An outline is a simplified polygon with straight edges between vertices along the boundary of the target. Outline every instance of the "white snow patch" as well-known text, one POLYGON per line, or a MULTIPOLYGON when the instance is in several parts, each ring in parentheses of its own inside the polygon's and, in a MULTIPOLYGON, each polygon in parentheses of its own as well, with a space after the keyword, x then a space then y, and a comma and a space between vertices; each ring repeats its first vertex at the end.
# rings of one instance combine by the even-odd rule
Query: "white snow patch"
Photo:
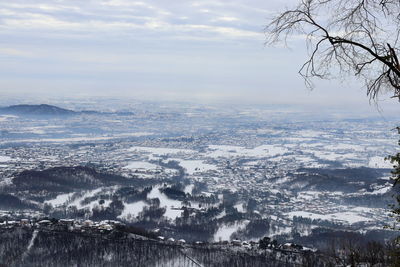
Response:
POLYGON ((310 152, 314 154, 317 157, 324 160, 334 161, 345 160, 352 160, 357 159, 360 157, 356 155, 358 154, 352 153, 338 153, 330 151, 303 151, 306 152, 310 152))
POLYGON ((293 211, 295 212, 291 212, 287 213, 288 216, 292 218, 295 216, 319 220, 317 219, 332 221, 339 221, 346 222, 350 224, 353 224, 359 222, 368 221, 371 219, 366 217, 360 216, 358 215, 353 212, 343 212, 328 214, 320 214, 303 211, 293 211))
POLYGON ((0 180, 0 187, 10 185, 13 183, 12 180, 12 178, 2 178, 4 179, 0 180))
POLYGON ((5 162, 9 162, 15 160, 13 158, 6 156, 1 156, 0 154, 0 162, 3 162, 1 163, 5 162))
POLYGON ((241 203, 234 205, 234 209, 235 207, 238 211, 239 212, 244 213, 245 211, 245 205, 244 203, 241 203))
POLYGON ((9 141, 0 142, 1 143, 9 143, 24 142, 28 143, 47 142, 53 143, 66 142, 76 142, 89 141, 93 141, 110 140, 120 138, 136 136, 145 136, 152 135, 152 133, 141 133, 137 132, 139 133, 127 133, 117 134, 112 136, 106 135, 108 136, 99 136, 95 137, 89 136, 71 137, 63 138, 39 138, 41 137, 30 139, 21 139, 9 141))
POLYGON ((236 222, 232 224, 225 224, 221 225, 217 231, 214 236, 214 240, 217 241, 223 241, 227 240, 229 241, 233 233, 237 232, 240 229, 242 229, 247 226, 247 224, 251 221, 247 220, 243 220, 245 221, 236 222))
POLYGON ((152 170, 161 169, 161 167, 157 165, 151 163, 140 161, 133 161, 135 162, 130 162, 129 165, 128 165, 122 168, 137 170, 136 169, 152 170))
POLYGON ((148 205, 146 202, 142 201, 137 201, 139 202, 129 203, 124 203, 124 209, 121 215, 117 217, 127 219, 130 214, 133 218, 134 217, 138 216, 140 212, 142 212, 145 206, 149 206, 148 205))
POLYGON ((190 185, 185 186, 184 191, 186 194, 192 194, 192 192, 194 188, 194 184, 190 184, 190 185))
POLYGON ((320 136, 327 133, 321 131, 307 130, 301 130, 297 133, 302 137, 309 137, 313 138, 318 137, 322 137, 320 136))
POLYGON ((152 199, 157 198, 160 200, 160 205, 161 207, 166 206, 166 211, 164 215, 164 216, 170 218, 168 219, 174 220, 182 215, 182 210, 178 209, 182 207, 181 202, 181 201, 171 199, 161 192, 159 190, 160 187, 157 186, 152 189, 148 195, 148 199, 152 199))
POLYGON ((91 203, 82 205, 82 203, 81 202, 87 198, 93 197, 94 196, 99 193, 103 191, 103 188, 98 188, 93 190, 87 191, 80 197, 79 197, 72 202, 68 204, 70 205, 68 206, 75 206, 79 209, 80 209, 87 207, 91 207, 95 205, 91 203))
POLYGON ((376 213, 376 210, 378 209, 363 207, 355 207, 351 209, 351 210, 355 212, 368 213, 376 213))
POLYGON ((235 157, 274 157, 288 152, 289 151, 286 147, 282 146, 274 145, 264 145, 256 147, 251 149, 243 147, 238 146, 216 145, 210 145, 209 148, 211 151, 206 155, 213 158, 226 157, 224 158, 235 157))
POLYGON ((173 154, 191 154, 195 152, 194 150, 186 149, 169 148, 149 147, 145 147, 135 146, 130 148, 129 147, 128 151, 143 152, 149 153, 156 156, 161 156, 173 154))
POLYGON ((393 164, 388 160, 385 160, 384 157, 374 156, 375 157, 371 157, 369 160, 368 166, 372 168, 386 168, 390 169, 393 168, 393 164))
POLYGON ((69 201, 74 193, 65 193, 67 194, 62 194, 58 195, 55 199, 45 201, 46 204, 50 204, 54 207, 56 207, 61 206, 69 201))
POLYGON ((31 238, 29 243, 27 249, 23 255, 24 258, 27 257, 34 244, 35 239, 36 239, 38 234, 38 230, 34 230, 34 231, 31 238))
POLYGON ((365 151, 366 148, 360 145, 350 144, 342 143, 338 143, 340 144, 331 145, 327 145, 326 144, 325 149, 337 151, 335 150, 348 150, 360 152, 365 151))
POLYGON ((186 160, 174 158, 173 159, 172 159, 169 160, 173 160, 179 162, 179 165, 184 168, 189 175, 193 175, 195 173, 201 172, 205 172, 211 170, 217 170, 217 166, 210 164, 205 163, 201 160, 186 160))
POLYGON ((297 198, 305 200, 310 200, 315 199, 319 197, 320 192, 312 191, 305 191, 303 192, 299 192, 297 198))
POLYGON ((360 216, 354 213, 350 212, 340 212, 342 213, 337 213, 331 214, 332 217, 342 221, 346 221, 350 223, 351 224, 357 223, 358 222, 369 221, 372 219, 362 216, 360 216))
POLYGON ((379 189, 375 190, 372 192, 370 193, 374 195, 379 195, 384 194, 388 192, 392 189, 392 188, 391 184, 390 186, 383 187, 379 189))

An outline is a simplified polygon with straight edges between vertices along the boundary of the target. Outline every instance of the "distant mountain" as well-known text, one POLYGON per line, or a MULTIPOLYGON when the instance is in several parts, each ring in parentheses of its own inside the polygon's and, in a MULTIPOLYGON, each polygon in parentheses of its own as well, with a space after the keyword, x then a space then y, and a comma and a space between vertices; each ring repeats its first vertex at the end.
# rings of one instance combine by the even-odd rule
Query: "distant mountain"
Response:
POLYGON ((6 107, 0 107, 0 114, 24 115, 39 116, 63 116, 83 114, 88 115, 95 115, 97 114, 102 115, 106 115, 115 114, 123 116, 129 116, 135 114, 127 111, 107 112, 102 112, 91 110, 75 111, 58 107, 53 105, 42 104, 36 105, 30 105, 22 104, 20 105, 14 105, 6 107))
POLYGON ((73 115, 77 114, 77 112, 70 110, 61 108, 56 106, 44 104, 36 105, 27 105, 24 104, 20 105, 14 105, 2 108, 0 108, 0 114, 26 115, 39 115, 44 116, 42 115, 53 116, 58 116, 73 115))

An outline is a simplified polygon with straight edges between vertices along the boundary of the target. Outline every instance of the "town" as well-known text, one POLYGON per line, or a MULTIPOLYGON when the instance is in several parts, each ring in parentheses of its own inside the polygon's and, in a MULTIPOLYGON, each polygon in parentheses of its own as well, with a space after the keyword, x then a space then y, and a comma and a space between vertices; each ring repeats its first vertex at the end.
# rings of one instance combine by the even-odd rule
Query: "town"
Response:
POLYGON ((391 164, 383 159, 392 152, 397 137, 391 129, 392 122, 369 119, 308 118, 309 114, 296 113, 299 121, 289 121, 285 115, 274 114, 264 117, 267 111, 253 109, 251 113, 194 108, 158 110, 153 107, 151 111, 138 108, 126 113, 84 113, 60 118, 56 116, 29 118, 24 115, 3 115, 0 148, 0 183, 1 191, 0 218, 29 219, 48 216, 63 219, 74 219, 78 228, 85 221, 116 221, 150 230, 159 229, 162 236, 188 242, 230 242, 234 240, 258 241, 265 235, 282 243, 288 240, 308 246, 321 235, 321 231, 352 231, 364 238, 388 239, 396 234, 385 228, 391 221, 388 206, 392 200, 390 173, 391 164), (52 181, 43 179, 66 179, 55 187, 52 181), (81 177, 87 177, 88 183, 81 181, 81 177), (35 179, 41 179, 42 183, 34 183, 35 179))

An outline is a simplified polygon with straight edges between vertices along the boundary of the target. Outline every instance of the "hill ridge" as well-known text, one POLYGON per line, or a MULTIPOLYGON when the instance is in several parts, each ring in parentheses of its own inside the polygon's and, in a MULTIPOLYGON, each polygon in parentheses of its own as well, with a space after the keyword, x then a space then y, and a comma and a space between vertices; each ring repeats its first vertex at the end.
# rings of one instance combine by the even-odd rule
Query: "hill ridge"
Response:
POLYGON ((7 107, 0 108, 0 113, 5 114, 28 115, 72 115, 77 114, 77 112, 72 110, 62 108, 57 106, 46 104, 20 104, 16 105, 11 105, 7 107))

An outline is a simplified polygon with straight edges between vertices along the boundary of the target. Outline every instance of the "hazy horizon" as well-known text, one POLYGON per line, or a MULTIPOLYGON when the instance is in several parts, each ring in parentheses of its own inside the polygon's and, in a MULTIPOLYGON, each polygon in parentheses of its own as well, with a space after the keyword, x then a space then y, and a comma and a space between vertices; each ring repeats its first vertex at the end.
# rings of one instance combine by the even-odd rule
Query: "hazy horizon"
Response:
MULTIPOLYGON (((334 106, 346 106, 356 109, 370 109, 365 88, 351 76, 342 80, 316 81, 316 88, 312 91, 308 90, 297 72, 307 56, 304 40, 300 38, 291 39, 288 47, 264 47, 265 37, 263 30, 270 17, 296 1, 247 1, 237 0, 227 3, 223 1, 188 1, 184 3, 167 3, 157 0, 145 2, 120 0, 106 1, 60 1, 56 2, 41 0, 32 4, 28 0, 0 3, 3 16, 0 25, 3 43, 0 49, 0 97, 11 98, 20 96, 61 98, 110 97, 129 98, 150 101, 183 101, 221 104, 290 104, 334 106)), ((390 100, 388 96, 382 96, 381 107, 398 105, 395 100, 390 100)))

